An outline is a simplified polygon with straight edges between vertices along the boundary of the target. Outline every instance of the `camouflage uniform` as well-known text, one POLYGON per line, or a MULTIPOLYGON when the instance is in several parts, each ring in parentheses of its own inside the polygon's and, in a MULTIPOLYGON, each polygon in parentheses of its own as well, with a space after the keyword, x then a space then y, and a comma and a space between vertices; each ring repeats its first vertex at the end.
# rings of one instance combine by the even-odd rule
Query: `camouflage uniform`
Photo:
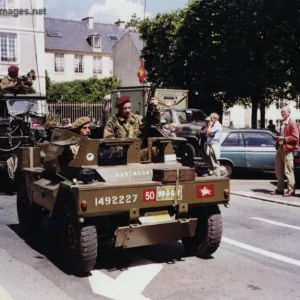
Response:
POLYGON ((17 78, 19 77, 15 78, 12 77, 8 75, 6 76, 1 80, 0 87, 2 90, 7 89, 12 89, 17 87, 19 83, 19 78, 17 78))
POLYGON ((138 138, 141 133, 141 126, 145 123, 155 124, 156 125, 160 123, 160 112, 154 112, 152 117, 147 116, 144 120, 141 115, 135 114, 131 114, 129 118, 125 119, 119 115, 113 116, 109 118, 104 129, 104 138, 113 138, 111 137, 120 138, 138 138))
POLYGON ((5 91, 14 93, 25 94, 32 94, 36 93, 36 89, 33 86, 33 80, 37 79, 36 78, 35 73, 36 72, 32 71, 27 74, 27 76, 20 77, 16 77, 14 78, 9 75, 5 76, 1 81, 0 86, 0 92, 1 90, 3 94, 4 92, 5 91))
MULTIPOLYGON (((160 111, 155 111, 157 112, 153 112, 153 116, 148 115, 143 119, 141 115, 135 114, 131 114, 129 118, 125 119, 119 115, 113 116, 108 120, 104 129, 104 138, 138 138, 141 133, 141 126, 147 124, 154 125, 158 125, 160 122, 160 111)), ((148 160, 148 148, 142 148, 140 152, 140 159, 143 161, 148 160)), ((157 155, 157 149, 154 147, 152 147, 152 155, 155 156, 157 155)))
POLYGON ((142 124, 142 116, 135 114, 131 114, 129 118, 125 119, 117 114, 116 116, 113 116, 109 118, 104 129, 104 138, 113 138, 111 137, 120 138, 136 138, 140 135, 141 131, 140 132, 140 127, 142 124))

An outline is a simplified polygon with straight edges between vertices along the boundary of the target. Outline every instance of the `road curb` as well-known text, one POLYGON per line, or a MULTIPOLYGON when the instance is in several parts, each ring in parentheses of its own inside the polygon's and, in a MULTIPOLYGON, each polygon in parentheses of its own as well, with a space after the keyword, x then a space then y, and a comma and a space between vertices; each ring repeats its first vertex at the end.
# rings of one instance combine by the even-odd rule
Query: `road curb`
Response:
POLYGON ((270 202, 287 205, 289 206, 300 207, 300 200, 299 203, 292 202, 288 201, 283 201, 272 198, 262 196, 254 195, 253 193, 249 192, 241 192, 231 191, 230 194, 233 195, 241 196, 254 199, 260 200, 268 202, 270 202))

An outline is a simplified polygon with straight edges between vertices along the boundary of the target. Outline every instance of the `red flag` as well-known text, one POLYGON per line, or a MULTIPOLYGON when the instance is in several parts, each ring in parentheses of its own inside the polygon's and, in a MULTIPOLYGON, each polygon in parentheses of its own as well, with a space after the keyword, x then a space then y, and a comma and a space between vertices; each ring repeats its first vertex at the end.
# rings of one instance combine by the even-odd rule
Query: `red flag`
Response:
POLYGON ((145 68, 144 64, 144 60, 141 60, 140 66, 138 71, 137 75, 139 79, 139 81, 141 84, 145 81, 146 77, 147 77, 145 68))

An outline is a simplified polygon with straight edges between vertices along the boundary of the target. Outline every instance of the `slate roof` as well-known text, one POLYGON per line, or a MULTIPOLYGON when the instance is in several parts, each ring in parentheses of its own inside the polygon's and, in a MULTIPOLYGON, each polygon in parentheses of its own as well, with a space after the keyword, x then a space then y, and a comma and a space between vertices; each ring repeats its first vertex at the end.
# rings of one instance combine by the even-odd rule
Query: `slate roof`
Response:
POLYGON ((94 29, 89 29, 87 25, 84 21, 51 18, 49 17, 44 17, 45 31, 45 46, 46 50, 62 50, 86 52, 94 52, 90 45, 88 44, 87 39, 88 36, 93 33, 98 33, 101 37, 102 48, 102 52, 108 53, 112 53, 112 47, 117 41, 113 42, 108 40, 107 35, 118 35, 120 40, 129 30, 120 28, 114 24, 106 24, 98 23, 94 22, 94 29), (49 37, 46 30, 59 31, 62 37, 49 37))
POLYGON ((140 55, 143 48, 143 42, 140 38, 140 36, 138 32, 129 30, 131 31, 127 32, 116 44, 112 46, 115 47, 125 36, 129 35, 131 38, 135 46, 138 53, 138 55, 140 55))
POLYGON ((137 50, 140 55, 141 53, 141 52, 143 48, 143 42, 140 38, 140 36, 138 32, 131 32, 129 33, 137 50))

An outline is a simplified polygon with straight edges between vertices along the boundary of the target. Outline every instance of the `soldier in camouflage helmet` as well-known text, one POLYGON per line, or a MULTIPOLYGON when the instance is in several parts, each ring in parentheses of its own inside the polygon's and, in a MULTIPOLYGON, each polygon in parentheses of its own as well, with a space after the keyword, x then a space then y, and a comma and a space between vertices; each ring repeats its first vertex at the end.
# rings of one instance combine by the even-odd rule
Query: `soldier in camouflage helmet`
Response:
MULTIPOLYGON (((118 108, 118 113, 114 116, 113 116, 108 120, 104 129, 104 138, 136 138, 140 136, 141 132, 140 128, 144 121, 141 116, 137 114, 133 114, 131 111, 131 102, 129 96, 121 96, 116 102, 116 108, 118 108)), ((154 111, 151 122, 153 124, 160 124, 160 114, 157 108, 158 106, 158 102, 156 98, 152 98, 149 104, 153 104, 153 109, 154 111)))

